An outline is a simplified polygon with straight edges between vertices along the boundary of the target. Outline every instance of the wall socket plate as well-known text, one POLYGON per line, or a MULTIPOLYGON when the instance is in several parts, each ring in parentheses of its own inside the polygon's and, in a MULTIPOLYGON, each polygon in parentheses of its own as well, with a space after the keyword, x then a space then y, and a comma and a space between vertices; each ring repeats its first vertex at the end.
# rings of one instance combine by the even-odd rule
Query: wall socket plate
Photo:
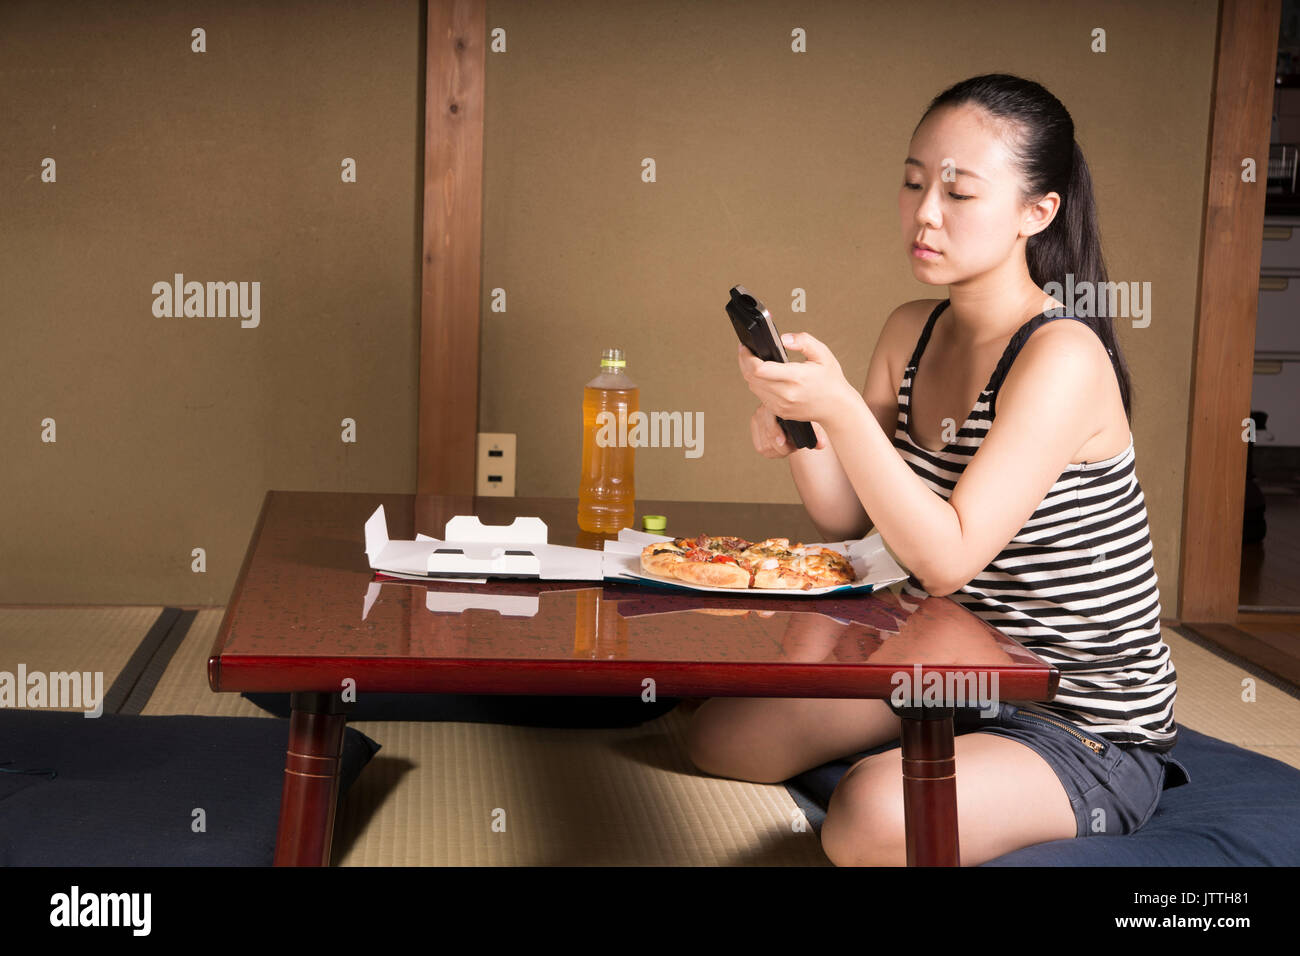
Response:
POLYGON ((477 433, 476 476, 476 494, 482 496, 515 496, 516 462, 516 435, 512 433, 477 433))

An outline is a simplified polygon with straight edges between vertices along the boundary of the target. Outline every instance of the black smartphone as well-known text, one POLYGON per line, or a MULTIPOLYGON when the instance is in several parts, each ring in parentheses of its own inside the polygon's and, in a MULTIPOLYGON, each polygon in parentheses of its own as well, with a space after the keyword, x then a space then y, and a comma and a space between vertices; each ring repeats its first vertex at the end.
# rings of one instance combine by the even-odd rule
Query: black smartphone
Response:
MULTIPOLYGON (((739 285, 730 289, 730 300, 725 307, 740 342, 761 360, 785 363, 789 361, 770 313, 763 304, 746 289, 739 285)), ((818 441, 811 423, 804 421, 787 421, 777 416, 777 421, 781 426, 787 438, 795 448, 815 448, 818 441)))

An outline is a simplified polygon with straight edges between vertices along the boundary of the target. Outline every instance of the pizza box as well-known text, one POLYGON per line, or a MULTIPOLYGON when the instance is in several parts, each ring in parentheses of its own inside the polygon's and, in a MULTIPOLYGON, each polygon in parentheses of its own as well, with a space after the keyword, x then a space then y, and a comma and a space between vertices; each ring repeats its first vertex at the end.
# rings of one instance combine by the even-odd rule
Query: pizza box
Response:
POLYGON ((546 524, 539 517, 516 517, 510 525, 485 525, 474 515, 458 515, 448 520, 441 540, 420 534, 412 541, 394 541, 389 538, 384 509, 381 504, 365 523, 365 550, 372 569, 386 576, 412 580, 428 580, 434 578, 474 579, 481 583, 489 577, 534 577, 545 580, 604 580, 604 552, 589 549, 548 544, 546 524))
POLYGON ((626 529, 619 532, 618 540, 605 542, 607 577, 628 578, 656 585, 693 591, 724 593, 730 595, 746 594, 764 596, 813 596, 831 593, 867 593, 907 579, 908 575, 886 549, 879 532, 862 539, 837 542, 814 542, 809 544, 827 547, 848 557, 858 577, 852 584, 809 589, 748 589, 703 586, 647 573, 640 566, 640 554, 646 544, 671 541, 674 537, 626 529))

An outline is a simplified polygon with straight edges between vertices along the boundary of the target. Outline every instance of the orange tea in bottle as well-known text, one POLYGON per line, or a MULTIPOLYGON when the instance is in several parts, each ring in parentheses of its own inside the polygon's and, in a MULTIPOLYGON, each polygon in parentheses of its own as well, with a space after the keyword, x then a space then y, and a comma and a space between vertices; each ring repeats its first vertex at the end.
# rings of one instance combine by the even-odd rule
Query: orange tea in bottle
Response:
POLYGON ((578 501, 578 525, 582 531, 615 535, 620 528, 633 526, 635 506, 634 459, 635 449, 625 440, 633 414, 639 411, 639 392, 626 371, 626 363, 621 349, 607 349, 602 352, 600 374, 585 385, 583 400, 583 429, 582 462, 578 501))

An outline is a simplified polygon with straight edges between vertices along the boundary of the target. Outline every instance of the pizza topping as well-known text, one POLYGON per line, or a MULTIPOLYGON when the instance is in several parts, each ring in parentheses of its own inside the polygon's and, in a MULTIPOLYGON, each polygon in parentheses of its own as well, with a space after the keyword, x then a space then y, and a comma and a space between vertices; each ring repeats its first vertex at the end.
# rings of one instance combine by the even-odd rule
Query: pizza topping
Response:
POLYGON ((744 550, 750 546, 750 542, 742 538, 736 537, 724 537, 712 539, 714 548, 725 552, 739 552, 744 550))

